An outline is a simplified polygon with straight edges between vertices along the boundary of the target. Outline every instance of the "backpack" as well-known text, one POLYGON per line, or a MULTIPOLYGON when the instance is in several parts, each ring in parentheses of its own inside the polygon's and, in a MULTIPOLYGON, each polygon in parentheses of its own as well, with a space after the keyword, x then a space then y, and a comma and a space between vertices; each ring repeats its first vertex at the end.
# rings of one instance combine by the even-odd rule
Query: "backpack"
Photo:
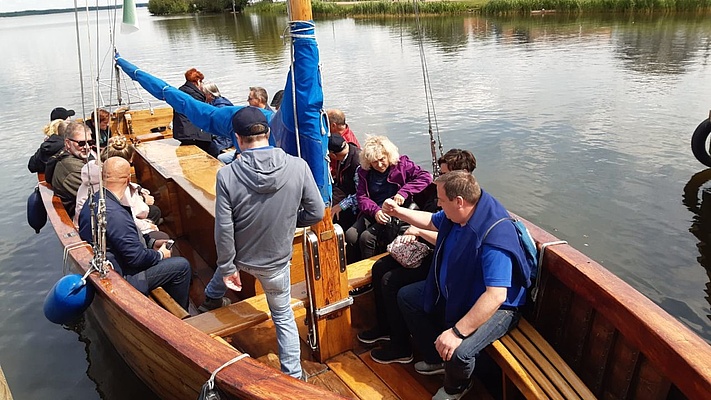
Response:
POLYGON ((538 277, 539 269, 538 261, 539 259, 537 246, 524 224, 521 220, 511 217, 505 217, 498 220, 491 225, 482 237, 482 243, 493 228, 503 221, 508 220, 512 221, 517 234, 526 259, 526 265, 520 265, 519 268, 522 274, 526 288, 530 288, 535 285, 538 277))

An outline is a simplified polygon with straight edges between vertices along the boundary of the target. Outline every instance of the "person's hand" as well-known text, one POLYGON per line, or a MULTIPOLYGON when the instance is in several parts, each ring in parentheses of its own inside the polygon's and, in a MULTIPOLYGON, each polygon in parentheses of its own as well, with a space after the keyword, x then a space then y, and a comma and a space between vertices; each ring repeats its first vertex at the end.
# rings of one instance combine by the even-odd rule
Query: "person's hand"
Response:
POLYGON ((418 228, 414 226, 409 226, 403 235, 409 235, 414 236, 416 237, 420 235, 421 230, 418 228))
POLYGON ((149 206, 154 204, 155 202, 154 198, 152 195, 143 193, 143 198, 146 204, 149 205, 149 206))
POLYGON ((153 245, 153 249, 155 250, 159 250, 162 246, 164 246, 167 241, 167 239, 156 239, 153 245))
POLYGON ((394 199, 386 199, 383 204, 382 206, 382 210, 389 215, 396 215, 398 211, 399 206, 395 201, 394 199))
POLYGON ((462 343, 463 339, 461 339, 455 335, 452 329, 447 329, 438 336, 435 342, 435 347, 438 352, 440 356, 445 362, 450 360, 453 354, 457 347, 462 343))
POLYGON ((167 259, 171 257, 171 250, 167 249, 165 246, 165 242, 168 242, 164 240, 162 245, 159 247, 158 251, 162 253, 163 257, 163 259, 167 259))
POLYGON ((241 291, 242 289, 242 284, 240 276, 239 270, 234 273, 234 274, 223 277, 224 282, 227 287, 228 288, 235 291, 241 291))
POLYGON ((395 201, 398 206, 402 206, 404 204, 405 200, 405 199, 402 195, 398 194, 397 193, 394 197, 393 195, 393 200, 395 201))
POLYGON ((399 237, 399 241, 404 244, 412 242, 417 240, 417 237, 413 235, 406 233, 400 236, 399 237))
POLYGON ((334 216, 335 220, 339 220, 339 215, 342 210, 340 204, 336 204, 336 205, 332 207, 332 215, 334 216))
POLYGON ((390 221, 390 217, 381 209, 376 212, 375 218, 377 223, 382 224, 386 224, 390 221))

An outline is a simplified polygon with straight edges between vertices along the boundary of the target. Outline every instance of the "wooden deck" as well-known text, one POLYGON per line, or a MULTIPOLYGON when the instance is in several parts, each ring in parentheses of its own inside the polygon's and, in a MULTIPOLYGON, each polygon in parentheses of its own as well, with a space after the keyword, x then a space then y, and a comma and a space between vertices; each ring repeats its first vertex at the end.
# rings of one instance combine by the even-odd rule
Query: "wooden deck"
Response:
POLYGON ((0 400, 12 400, 13 398, 8 384, 4 374, 1 367, 0 368, 0 400))

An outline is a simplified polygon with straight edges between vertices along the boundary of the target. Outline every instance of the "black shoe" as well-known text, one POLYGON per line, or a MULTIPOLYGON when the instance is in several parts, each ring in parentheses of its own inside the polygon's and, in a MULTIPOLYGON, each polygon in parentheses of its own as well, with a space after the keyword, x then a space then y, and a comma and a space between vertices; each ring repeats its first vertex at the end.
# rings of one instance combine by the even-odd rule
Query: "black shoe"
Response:
POLYGON ((363 343, 367 344, 371 344, 383 340, 390 340, 389 334, 384 333, 378 328, 372 328, 374 329, 367 330, 362 332, 357 335, 358 340, 363 343))
POLYGON ((408 351, 403 351, 397 350, 390 346, 384 346, 384 347, 373 349, 370 354, 372 359, 376 362, 381 364, 400 363, 405 364, 409 363, 413 361, 413 357, 412 352, 408 351))
POLYGON ((211 298, 206 296, 204 301, 202 305, 198 308, 198 312, 202 313, 217 309, 221 307, 231 305, 231 300, 225 297, 217 299, 211 298))

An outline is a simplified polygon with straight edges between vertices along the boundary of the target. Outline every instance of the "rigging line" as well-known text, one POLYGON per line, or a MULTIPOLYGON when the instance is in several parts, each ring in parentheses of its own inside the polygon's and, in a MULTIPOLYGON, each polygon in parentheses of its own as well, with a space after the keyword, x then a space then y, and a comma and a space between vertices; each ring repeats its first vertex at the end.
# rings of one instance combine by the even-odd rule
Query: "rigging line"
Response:
POLYGON ((428 121, 428 131, 430 139, 430 147, 432 159, 432 170, 435 177, 439 175, 439 167, 437 163, 437 145, 441 156, 443 151, 436 115, 432 93, 431 86, 424 48, 424 43, 422 26, 420 18, 418 0, 413 0, 413 6, 415 14, 418 43, 425 95, 428 121), (433 128, 433 119, 434 121, 434 130, 437 134, 435 139, 433 128))
POLYGON ((82 63, 81 46, 79 24, 78 11, 78 7, 77 0, 74 0, 75 27, 76 31, 77 50, 78 56, 78 62, 80 83, 81 101, 82 111, 82 115, 86 115, 86 110, 84 96, 85 91, 84 87, 84 83, 82 63))

